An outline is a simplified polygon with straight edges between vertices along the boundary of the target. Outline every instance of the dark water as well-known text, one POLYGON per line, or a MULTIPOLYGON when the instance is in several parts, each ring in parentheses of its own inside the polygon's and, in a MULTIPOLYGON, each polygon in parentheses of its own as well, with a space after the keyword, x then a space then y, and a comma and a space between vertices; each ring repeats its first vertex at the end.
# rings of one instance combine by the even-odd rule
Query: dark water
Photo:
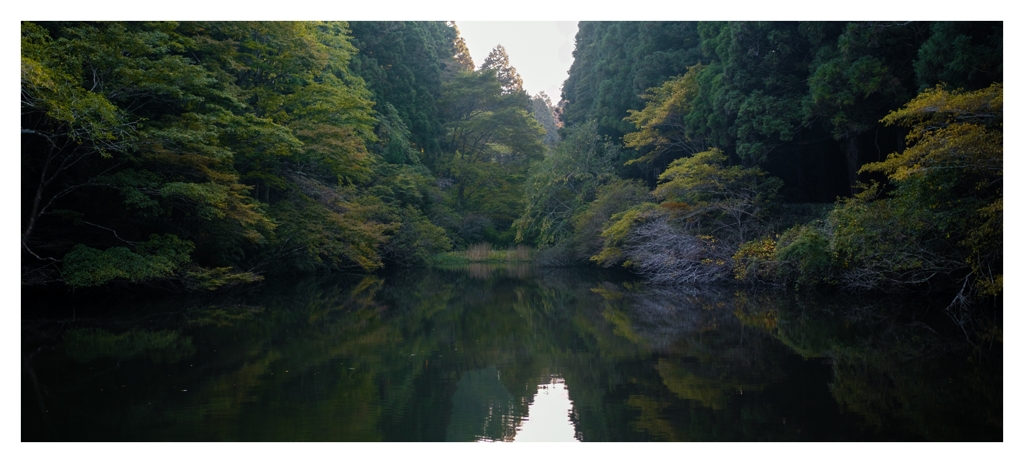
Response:
POLYGON ((94 309, 78 307, 39 319, 22 310, 22 439, 26 441, 475 441, 479 440, 690 441, 999 441, 1003 439, 1001 346, 980 350, 965 344, 933 323, 923 321, 891 301, 724 290, 649 289, 620 275, 477 266, 457 271, 414 271, 384 276, 319 278, 265 285, 255 290, 212 299, 185 299, 94 309))

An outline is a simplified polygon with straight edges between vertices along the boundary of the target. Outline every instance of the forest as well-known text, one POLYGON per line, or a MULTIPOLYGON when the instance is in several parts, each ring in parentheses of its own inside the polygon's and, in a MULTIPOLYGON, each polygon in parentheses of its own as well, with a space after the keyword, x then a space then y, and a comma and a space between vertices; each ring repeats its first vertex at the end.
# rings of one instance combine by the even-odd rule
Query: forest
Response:
POLYGON ((947 311, 965 330, 1002 313, 1002 22, 823 22, 580 22, 573 62, 557 107, 546 94, 530 95, 502 46, 475 62, 453 22, 21 22, 21 275, 23 292, 68 289, 203 292, 289 275, 439 265, 443 257, 484 245, 496 249, 530 247, 536 265, 551 267, 624 267, 655 285, 729 284, 836 290, 930 293, 950 301, 947 311))

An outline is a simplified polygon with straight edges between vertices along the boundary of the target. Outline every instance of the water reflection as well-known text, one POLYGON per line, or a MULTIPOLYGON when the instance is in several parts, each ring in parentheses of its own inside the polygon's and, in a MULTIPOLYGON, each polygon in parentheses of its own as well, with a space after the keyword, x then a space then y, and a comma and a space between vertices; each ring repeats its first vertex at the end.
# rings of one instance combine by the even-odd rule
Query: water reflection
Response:
POLYGON ((514 442, 579 442, 575 435, 575 429, 570 419, 572 411, 572 404, 564 380, 558 377, 552 377, 547 384, 541 384, 530 406, 528 416, 524 417, 522 425, 517 430, 514 442))
POLYGON ((447 441, 452 442, 479 441, 507 441, 513 438, 515 427, 515 416, 512 396, 501 382, 500 375, 495 367, 491 366, 486 368, 464 372, 457 384, 455 392, 452 397, 452 416, 448 428, 447 441))
POLYGON ((503 264, 485 263, 471 263, 464 267, 453 269, 457 272, 465 271, 472 279, 485 280, 498 276, 506 276, 518 279, 525 279, 532 275, 534 267, 528 263, 507 263, 503 264))
POLYGON ((618 275, 598 272, 527 270, 494 266, 453 271, 416 271, 380 276, 346 278, 334 276, 264 285, 260 290, 207 301, 167 301, 149 306, 125 307, 117 317, 23 321, 22 426, 24 440, 124 441, 518 441, 532 438, 589 441, 1002 440, 1002 361, 982 361, 919 320, 905 320, 876 301, 728 291, 644 288, 618 275))

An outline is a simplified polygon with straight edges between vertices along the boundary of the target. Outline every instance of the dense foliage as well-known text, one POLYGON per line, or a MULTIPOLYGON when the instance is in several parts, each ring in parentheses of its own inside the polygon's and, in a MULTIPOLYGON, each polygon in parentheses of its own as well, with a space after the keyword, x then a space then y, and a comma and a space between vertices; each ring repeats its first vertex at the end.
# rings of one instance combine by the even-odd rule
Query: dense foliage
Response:
POLYGON ((973 320, 965 308, 980 300, 999 301, 1002 289, 1002 23, 762 22, 638 23, 586 22, 580 24, 574 63, 563 89, 563 140, 531 175, 525 212, 517 223, 521 239, 538 243, 553 262, 584 260, 571 253, 586 241, 591 262, 629 267, 654 283, 673 284, 738 281, 807 287, 824 285, 859 290, 929 290, 945 294, 953 300, 947 311, 963 328, 973 320), (631 180, 641 190, 635 194, 620 193, 609 213, 585 228, 580 218, 609 204, 599 191, 631 180))
POLYGON ((904 131, 878 123, 883 116, 909 101, 914 95, 941 82, 954 89, 976 90, 1002 80, 1002 23, 844 22, 581 22, 571 72, 563 88, 564 122, 569 126, 595 120, 599 132, 634 148, 632 169, 620 169, 620 174, 644 179, 653 187, 658 175, 674 159, 718 146, 735 163, 760 166, 784 181, 782 193, 789 202, 826 202, 855 193, 855 183, 871 177, 858 174, 860 166, 902 149, 904 131))
POLYGON ((518 75, 501 48, 496 48, 484 69, 477 70, 454 24, 441 22, 165 22, 33 23, 22 23, 22 262, 24 284, 59 282, 75 287, 135 282, 187 290, 258 280, 267 274, 342 269, 372 271, 387 265, 420 265, 433 254, 482 240, 511 243, 510 223, 520 214, 520 188, 529 164, 544 156, 543 131, 530 96, 498 79, 518 75))
POLYGON ((58 282, 75 287, 133 283, 191 290, 259 280, 267 274, 425 265, 439 254, 483 243, 499 248, 522 244, 538 247, 537 260, 544 265, 624 265, 656 282, 669 284, 726 281, 881 290, 932 289, 951 295, 950 313, 965 325, 971 318, 961 310, 972 300, 1000 300, 1002 285, 1002 23, 778 22, 581 22, 572 67, 557 108, 545 94, 529 95, 504 48, 499 45, 476 68, 454 22, 166 22, 22 23, 22 250, 23 284, 58 282))

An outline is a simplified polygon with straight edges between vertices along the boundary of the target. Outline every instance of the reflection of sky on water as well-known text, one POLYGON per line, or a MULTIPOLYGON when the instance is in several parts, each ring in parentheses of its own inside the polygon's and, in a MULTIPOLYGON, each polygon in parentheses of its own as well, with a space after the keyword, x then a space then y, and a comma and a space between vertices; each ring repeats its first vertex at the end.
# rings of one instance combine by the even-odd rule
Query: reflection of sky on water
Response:
POLYGON ((514 440, 516 442, 577 442, 574 427, 569 418, 572 406, 564 381, 559 378, 553 378, 550 384, 541 384, 530 408, 528 417, 524 417, 522 424, 517 430, 514 440))
POLYGON ((572 406, 564 380, 557 376, 542 381, 527 411, 515 406, 513 397, 501 382, 500 373, 494 366, 466 372, 462 375, 452 399, 453 409, 452 418, 448 428, 447 441, 466 441, 489 442, 499 441, 530 442, 576 442, 575 429, 569 418, 572 406))

